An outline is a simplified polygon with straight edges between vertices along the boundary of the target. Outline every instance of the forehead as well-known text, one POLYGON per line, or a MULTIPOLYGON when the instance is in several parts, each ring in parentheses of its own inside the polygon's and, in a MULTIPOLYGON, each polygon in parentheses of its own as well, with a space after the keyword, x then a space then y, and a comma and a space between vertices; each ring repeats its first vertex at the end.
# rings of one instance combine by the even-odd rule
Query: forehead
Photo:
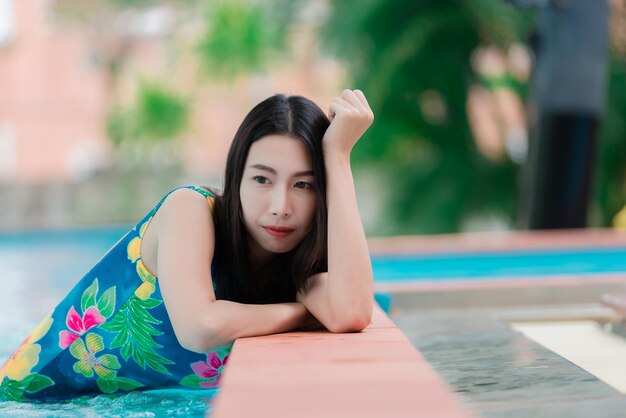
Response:
POLYGON ((308 148, 304 142, 298 139, 283 135, 268 135, 258 140, 251 145, 247 159, 246 166, 257 164, 261 164, 269 166, 278 170, 293 171, 311 170, 312 166, 308 148))

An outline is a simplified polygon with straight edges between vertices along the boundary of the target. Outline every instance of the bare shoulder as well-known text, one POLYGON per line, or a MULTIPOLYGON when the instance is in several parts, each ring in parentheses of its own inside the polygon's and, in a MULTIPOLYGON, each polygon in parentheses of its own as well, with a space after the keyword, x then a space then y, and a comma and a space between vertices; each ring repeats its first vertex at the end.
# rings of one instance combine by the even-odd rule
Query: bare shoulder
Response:
POLYGON ((162 256, 159 262, 158 255, 159 249, 183 247, 188 248, 192 246, 201 251, 204 256, 210 256, 213 250, 214 236, 214 229, 212 215, 209 203, 203 195, 191 189, 182 188, 174 191, 167 197, 159 209, 145 232, 141 248, 141 255, 144 263, 151 272, 158 276, 162 275, 162 256))
POLYGON ((180 226, 186 224, 194 224, 198 228, 209 227, 213 230, 211 207, 206 198, 201 194, 196 191, 186 188, 182 188, 174 191, 169 195, 163 203, 160 209, 160 224, 166 228, 169 226, 180 226))
POLYGON ((209 202, 203 195, 191 189, 181 188, 173 192, 168 196, 155 216, 159 216, 157 227, 157 268, 163 283, 173 279, 177 280, 181 277, 193 277, 204 280, 207 276, 210 284, 210 273, 211 261, 214 255, 215 237, 215 231, 209 202))
POLYGON ((169 206, 176 206, 180 209, 187 207, 205 208, 205 209, 209 208, 206 197, 197 191, 187 188, 179 188, 170 193, 163 203, 162 208, 169 206))

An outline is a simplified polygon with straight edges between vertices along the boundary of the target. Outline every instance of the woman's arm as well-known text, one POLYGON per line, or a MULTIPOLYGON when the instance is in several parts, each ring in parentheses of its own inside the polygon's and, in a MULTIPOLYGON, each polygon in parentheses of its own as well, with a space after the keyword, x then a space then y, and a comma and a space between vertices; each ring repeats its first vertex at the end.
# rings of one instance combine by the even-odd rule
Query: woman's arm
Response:
POLYGON ((302 303, 251 304, 245 304, 224 300, 217 300, 211 304, 200 318, 205 320, 196 325, 196 330, 192 330, 184 341, 180 341, 181 345, 192 351, 199 352, 207 352, 213 348, 233 341, 239 338, 266 335, 291 331, 303 325, 308 312, 302 303))
POLYGON ((215 238, 214 226, 210 209, 206 199, 195 191, 187 189, 179 189, 169 196, 158 211, 149 227, 157 227, 157 271, 152 271, 157 275, 165 306, 180 344, 191 351, 205 352, 241 337, 264 335, 292 330, 304 321, 307 315, 307 309, 300 303, 286 303, 262 305, 243 304, 224 300, 216 300, 212 284, 211 265, 214 252, 215 238))
POLYGON ((373 121, 373 114, 361 90, 345 90, 341 96, 334 99, 330 107, 330 115, 331 123, 323 139, 323 147, 326 169, 328 213, 328 273, 322 273, 312 277, 305 292, 298 295, 298 300, 332 332, 360 331, 368 325, 371 319, 373 303, 373 274, 365 235, 359 213, 350 163, 350 155, 352 148, 373 121))

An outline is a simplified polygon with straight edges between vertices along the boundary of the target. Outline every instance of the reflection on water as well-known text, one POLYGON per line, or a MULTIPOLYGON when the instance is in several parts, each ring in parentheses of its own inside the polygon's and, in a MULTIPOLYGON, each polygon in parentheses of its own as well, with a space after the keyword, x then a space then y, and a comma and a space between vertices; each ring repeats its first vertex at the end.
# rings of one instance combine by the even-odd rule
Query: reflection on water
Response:
MULTIPOLYGON (((4 361, 30 332, 61 300, 69 291, 127 231, 131 227, 114 227, 108 228, 65 231, 35 231, 0 234, 0 336, 0 362, 4 361)), ((136 392, 120 395, 102 395, 94 397, 82 397, 59 403, 30 403, 0 402, 0 416, 71 417, 111 417, 115 416, 142 417, 178 415, 203 417, 209 407, 208 401, 217 391, 159 390, 161 391, 136 392)))
POLYGON ((133 392, 122 395, 101 395, 93 397, 84 396, 64 402, 54 403, 34 403, 0 402, 0 416, 65 417, 70 418, 79 417, 142 417, 175 416, 204 417, 210 407, 209 401, 217 393, 216 389, 203 391, 168 390, 138 392, 133 392))
POLYGON ((0 355, 4 357, 41 321, 82 277, 127 231, 129 227, 114 227, 116 228, 64 231, 35 231, 0 234, 0 284, 2 288, 0 295, 0 330, 5 337, 0 343, 0 355))

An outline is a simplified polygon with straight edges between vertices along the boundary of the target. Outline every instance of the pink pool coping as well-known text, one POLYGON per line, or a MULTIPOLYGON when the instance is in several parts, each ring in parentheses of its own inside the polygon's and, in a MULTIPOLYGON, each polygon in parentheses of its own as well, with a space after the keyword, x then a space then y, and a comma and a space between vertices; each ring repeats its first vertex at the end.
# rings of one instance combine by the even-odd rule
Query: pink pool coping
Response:
POLYGON ((238 339, 235 343, 225 371, 222 377, 220 391, 214 400, 210 416, 214 418, 265 417, 279 418, 284 417, 355 417, 364 418, 429 416, 433 418, 444 417, 471 417, 470 413, 406 337, 379 307, 375 306, 372 323, 360 333, 333 334, 328 332, 296 332, 238 339))
POLYGON ((513 231, 477 232, 458 234, 425 235, 421 236, 402 236, 373 238, 367 239, 371 255, 408 254, 432 254, 448 252, 492 252, 554 248, 561 249, 571 249, 589 247, 603 247, 626 246, 626 232, 605 228, 547 231, 513 231))
POLYGON ((421 292, 455 290, 498 289, 532 288, 562 286, 580 286, 614 284, 626 284, 626 272, 611 273, 580 275, 514 276, 516 277, 496 276, 487 279, 465 278, 464 277, 427 280, 422 279, 390 281, 375 283, 375 291, 383 293, 421 292))

